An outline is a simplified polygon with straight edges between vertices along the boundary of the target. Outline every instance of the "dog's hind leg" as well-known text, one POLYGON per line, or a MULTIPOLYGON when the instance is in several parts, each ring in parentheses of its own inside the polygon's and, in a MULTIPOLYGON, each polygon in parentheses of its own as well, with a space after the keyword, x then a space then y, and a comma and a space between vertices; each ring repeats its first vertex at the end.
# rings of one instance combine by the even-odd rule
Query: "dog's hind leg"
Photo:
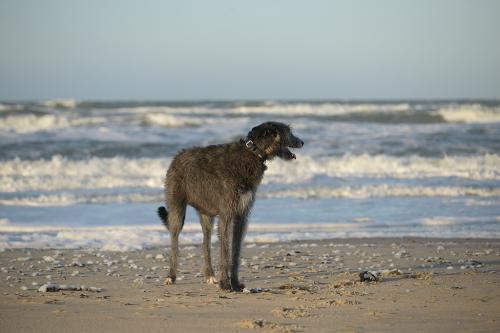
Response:
POLYGON ((168 276, 163 283, 167 284, 171 284, 175 283, 176 278, 178 255, 178 243, 179 235, 182 229, 184 223, 186 208, 186 203, 174 203, 169 205, 170 211, 168 215, 168 228, 170 233, 171 241, 170 267, 168 276))
POLYGON ((233 223, 232 234, 231 269, 231 286, 232 290, 237 291, 242 291, 244 287, 244 284, 240 283, 238 274, 240 261, 240 255, 242 243, 246 227, 247 220, 245 216, 238 216, 233 223))
POLYGON ((214 273, 211 260, 211 239, 213 224, 213 218, 200 212, 198 212, 203 233, 203 244, 204 266, 204 274, 207 284, 216 284, 217 282, 214 273))
POLYGON ((231 285, 229 277, 230 255, 230 246, 229 231, 231 226, 232 220, 231 216, 224 215, 220 215, 218 229, 219 233, 220 253, 220 272, 219 287, 223 290, 231 290, 231 285))

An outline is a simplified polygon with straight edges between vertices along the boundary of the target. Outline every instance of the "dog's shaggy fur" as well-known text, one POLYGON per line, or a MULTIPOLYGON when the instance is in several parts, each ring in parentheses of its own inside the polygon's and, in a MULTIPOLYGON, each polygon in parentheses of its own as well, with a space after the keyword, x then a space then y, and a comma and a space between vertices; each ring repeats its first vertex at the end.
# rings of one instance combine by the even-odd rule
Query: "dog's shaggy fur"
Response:
POLYGON ((212 266, 210 253, 213 222, 215 216, 219 216, 220 264, 219 288, 226 290, 241 291, 243 286, 239 281, 238 274, 241 245, 247 222, 247 217, 253 205, 257 188, 260 184, 266 168, 265 161, 270 160, 277 156, 285 160, 293 160, 295 156, 288 148, 301 148, 304 142, 293 135, 289 126, 276 122, 266 122, 252 129, 245 140, 221 145, 214 145, 202 148, 198 147, 181 151, 174 158, 168 170, 165 183, 165 191, 168 210, 164 207, 158 207, 158 214, 170 233, 171 243, 170 270, 165 284, 173 284, 176 278, 178 249, 178 238, 184 224, 186 205, 190 205, 196 209, 199 215, 203 233, 204 272, 208 283, 216 283, 212 266))

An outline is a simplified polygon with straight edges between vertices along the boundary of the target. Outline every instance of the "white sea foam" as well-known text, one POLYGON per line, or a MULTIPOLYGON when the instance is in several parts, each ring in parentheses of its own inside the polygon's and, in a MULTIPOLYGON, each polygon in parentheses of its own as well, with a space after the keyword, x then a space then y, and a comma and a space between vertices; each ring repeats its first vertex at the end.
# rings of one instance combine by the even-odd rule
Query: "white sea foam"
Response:
MULTIPOLYGON (((454 177, 478 180, 500 180, 500 155, 489 154, 488 155, 464 157, 425 158, 416 156, 406 157, 394 157, 382 155, 373 156, 367 155, 349 155, 320 159, 304 156, 293 162, 277 161, 270 162, 263 183, 303 183, 317 176, 324 176, 345 178, 356 177, 411 179, 433 177, 454 177)), ((38 160, 32 161, 16 159, 4 161, 0 165, 0 188, 2 192, 49 191, 79 189, 107 189, 119 187, 134 187, 161 188, 165 174, 171 159, 146 158, 130 159, 121 157, 109 158, 92 158, 85 160, 70 160, 56 155, 48 160, 38 160)))
POLYGON ((446 107, 440 109, 436 112, 448 122, 471 123, 495 123, 500 122, 500 107, 485 107, 481 105, 475 104, 468 105, 464 105, 453 107, 446 107))
POLYGON ((224 120, 194 118, 160 113, 150 113, 146 114, 141 114, 133 116, 115 115, 111 116, 103 114, 98 116, 82 116, 75 114, 54 114, 36 115, 30 114, 26 115, 18 114, 0 118, 0 131, 9 131, 17 133, 30 133, 40 131, 49 131, 64 128, 84 126, 95 126, 113 124, 128 125, 132 124, 139 125, 166 127, 185 127, 219 123, 224 120))
POLYGON ((396 157, 381 155, 374 156, 365 154, 359 155, 352 155, 348 154, 338 157, 316 159, 309 156, 299 156, 296 161, 288 162, 277 160, 271 162, 264 178, 264 183, 293 183, 307 181, 316 176, 325 175, 332 177, 346 178, 351 177, 392 178, 409 179, 435 177, 454 177, 479 180, 500 179, 500 155, 492 154, 477 156, 458 156, 438 158, 429 158, 416 156, 396 157))
POLYGON ((159 190, 154 193, 128 193, 125 189, 124 193, 107 194, 85 193, 81 193, 77 194, 73 193, 52 193, 36 195, 19 196, 7 198, 0 198, 0 205, 11 206, 24 206, 37 207, 60 206, 68 206, 78 204, 98 204, 121 203, 141 203, 162 202, 164 198, 163 192, 159 190))
POLYGON ((28 133, 32 132, 53 130, 77 126, 87 126, 104 124, 107 120, 103 117, 74 117, 63 115, 49 115, 21 115, 9 116, 4 118, 0 118, 0 131, 12 131, 18 133, 28 133))
POLYGON ((397 112, 405 112, 410 111, 410 105, 405 103, 401 104, 336 104, 327 103, 318 105, 310 104, 272 104, 265 106, 257 106, 253 107, 245 106, 237 107, 231 110, 233 113, 252 114, 269 113, 273 114, 296 115, 314 115, 330 116, 343 115, 353 113, 374 113, 397 112))
POLYGON ((203 123, 201 120, 187 117, 182 117, 161 113, 149 113, 143 116, 143 123, 148 125, 152 125, 166 127, 177 127, 194 126, 198 126, 203 123))
POLYGON ((286 104, 266 103, 268 104, 257 106, 239 106, 228 108, 211 108, 203 106, 185 107, 176 107, 158 106, 123 108, 117 109, 120 113, 164 113, 169 114, 173 113, 178 114, 214 114, 218 115, 229 114, 235 114, 256 115, 263 114, 292 115, 297 116, 301 115, 324 116, 330 116, 343 115, 353 113, 375 113, 398 112, 406 112, 411 110, 410 105, 406 103, 396 104, 348 104, 334 103, 312 104, 301 103, 295 104, 286 104))
POLYGON ((184 114, 245 115, 260 115, 269 114, 289 116, 343 116, 351 114, 372 114, 389 113, 393 114, 404 113, 415 111, 425 114, 436 115, 441 116, 446 122, 455 123, 493 123, 500 122, 500 107, 489 107, 477 104, 450 105, 442 107, 436 111, 429 113, 418 106, 412 106, 406 103, 392 104, 357 104, 335 103, 323 103, 319 104, 301 103, 284 104, 276 103, 267 103, 267 104, 255 106, 238 106, 227 108, 208 107, 204 106, 180 107, 154 106, 144 106, 118 109, 120 113, 143 114, 153 113, 166 114, 184 114))
POLYGON ((62 108, 71 109, 76 107, 77 105, 77 101, 73 99, 53 99, 55 100, 50 100, 42 101, 38 103, 41 106, 53 108, 62 108))
MULTIPOLYGON (((82 126, 97 126, 105 124, 160 126, 164 128, 227 124, 228 119, 220 116, 229 115, 242 115, 255 116, 267 114, 294 116, 339 116, 351 114, 388 113, 406 113, 412 111, 412 107, 407 104, 272 104, 260 106, 244 106, 228 108, 211 108, 202 106, 192 107, 168 107, 160 106, 125 108, 114 110, 93 110, 94 117, 83 116, 67 109, 67 113, 38 115, 28 114, 11 115, 0 119, 0 130, 21 133, 56 130, 63 128, 82 126)), ((467 105, 444 107, 430 114, 441 116, 446 122, 459 123, 493 123, 500 122, 500 108, 471 104, 467 105)), ((41 103, 45 106, 71 108, 72 103, 76 105, 75 101, 49 101, 41 103)), ((0 111, 16 109, 22 110, 25 106, 0 104, 0 111)), ((301 128, 299 123, 296 128, 301 128)))
MULTIPOLYGON (((123 251, 143 249, 149 247, 164 247, 169 244, 168 234, 163 226, 128 226, 64 227, 42 226, 34 227, 10 225, 0 225, 0 250, 16 248, 95 248, 105 251, 123 251)), ((405 227, 401 226, 397 228, 380 226, 374 229, 368 223, 316 224, 312 223, 294 224, 250 224, 245 242, 249 243, 260 242, 271 242, 316 239, 359 237, 415 236, 422 237, 475 237, 496 238, 500 237, 500 231, 475 231, 459 229, 449 229, 462 224, 480 222, 477 218, 466 218, 459 220, 446 217, 429 220, 424 220, 419 223, 405 227), (446 231, 441 228, 447 226, 446 231)), ((200 244, 203 238, 200 226, 196 224, 186 224, 180 236, 180 243, 184 245, 191 244, 200 244)))
POLYGON ((452 218, 444 217, 439 217, 435 218, 429 219, 424 219, 422 222, 422 224, 432 226, 442 226, 453 225, 458 223, 458 221, 452 218))
MULTIPOLYGON (((108 226, 94 226, 90 227, 82 226, 75 227, 65 226, 41 225, 42 226, 21 225, 13 224, 9 221, 5 219, 5 223, 0 225, 0 232, 5 233, 58 233, 65 232, 69 233, 73 232, 77 233, 94 232, 98 233, 107 232, 118 231, 131 233, 137 231, 142 231, 146 232, 157 231, 166 232, 165 227, 159 223, 156 225, 134 225, 124 226, 120 225, 108 226)), ((306 230, 312 232, 329 231, 333 231, 341 229, 350 229, 363 227, 356 223, 347 223, 340 223, 331 224, 321 223, 309 223, 277 224, 270 223, 262 224, 250 224, 248 232, 284 232, 306 230)), ((201 232, 201 226, 197 223, 187 223, 183 228, 183 233, 197 233, 201 232)))
MULTIPOLYGON (((3 236, 0 240, 0 248, 79 248, 83 247, 114 251, 121 251, 141 249, 146 246, 159 246, 167 244, 168 235, 165 229, 146 227, 148 226, 126 227, 116 226, 111 228, 99 227, 90 228, 80 227, 69 228, 65 227, 60 228, 48 227, 30 227, 0 226, 0 232, 3 236)), ((181 241, 188 242, 201 238, 196 234, 185 233, 189 237, 181 237, 181 241)))
POLYGON ((470 196, 487 197, 500 196, 500 188, 476 188, 470 187, 438 186, 434 187, 426 186, 396 186, 385 184, 380 185, 353 187, 352 186, 330 187, 309 187, 279 190, 261 193, 263 197, 273 198, 278 197, 291 197, 303 199, 326 198, 353 198, 351 199, 378 197, 447 197, 470 196))
POLYGON ((139 159, 129 159, 121 157, 109 158, 93 158, 86 160, 70 160, 57 155, 48 160, 42 160, 30 161, 17 159, 6 161, 0 164, 0 187, 3 192, 44 191, 49 191, 71 189, 85 189, 127 187, 147 187, 160 188, 170 160, 145 158, 139 159))
POLYGON ((0 102, 0 112, 7 111, 19 111, 24 109, 24 105, 18 104, 1 104, 0 102))
MULTIPOLYGON (((427 226, 444 226, 457 225, 473 223, 483 222, 484 218, 480 217, 481 218, 475 217, 452 217, 444 216, 446 217, 441 217, 427 218, 422 220, 420 224, 427 226)), ((500 221, 500 216, 494 218, 495 221, 500 221)))
MULTIPOLYGON (((481 198, 500 197, 500 188, 483 188, 448 186, 397 186, 385 184, 367 186, 309 187, 275 190, 269 191, 259 190, 258 198, 293 198, 304 199, 335 198, 358 199, 380 197, 473 197, 481 198)), ((98 204, 121 203, 145 203, 162 202, 164 197, 162 190, 158 188, 140 193, 132 193, 126 189, 112 193, 76 193, 68 192, 19 195, 6 198, 0 198, 0 205, 11 206, 29 206, 33 207, 66 206, 77 204, 98 204)), ((466 201, 465 205, 493 205, 495 201, 486 201, 466 201)))
POLYGON ((450 198, 442 201, 447 204, 460 204, 468 206, 480 206, 484 207, 489 206, 496 206, 500 207, 500 200, 487 200, 483 198, 485 197, 468 197, 464 198, 450 198))
POLYGON ((152 113, 157 114, 197 114, 214 113, 219 112, 219 109, 215 109, 207 108, 202 106, 188 107, 180 107, 158 106, 139 106, 137 107, 130 107, 120 108, 116 109, 117 112, 123 114, 148 114, 152 113))

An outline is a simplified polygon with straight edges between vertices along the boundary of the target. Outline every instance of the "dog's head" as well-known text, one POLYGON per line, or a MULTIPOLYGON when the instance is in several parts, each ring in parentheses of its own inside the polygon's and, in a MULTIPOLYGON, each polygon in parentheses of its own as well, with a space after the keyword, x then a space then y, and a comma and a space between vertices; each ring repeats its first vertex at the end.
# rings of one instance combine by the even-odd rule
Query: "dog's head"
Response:
POLYGON ((305 143, 299 138, 292 134, 292 132, 289 126, 285 124, 277 122, 267 122, 253 128, 248 134, 247 139, 252 141, 260 151, 264 151, 268 159, 272 159, 277 156, 285 160, 289 160, 296 159, 296 156, 288 148, 301 148, 305 143))

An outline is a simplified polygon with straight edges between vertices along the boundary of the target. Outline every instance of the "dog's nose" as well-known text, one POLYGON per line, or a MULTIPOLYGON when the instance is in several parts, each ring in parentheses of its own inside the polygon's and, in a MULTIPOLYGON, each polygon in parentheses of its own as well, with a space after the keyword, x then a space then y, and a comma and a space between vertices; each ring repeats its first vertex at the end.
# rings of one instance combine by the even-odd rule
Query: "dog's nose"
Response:
POLYGON ((304 146, 304 141, 300 140, 301 146, 301 147, 304 146))

